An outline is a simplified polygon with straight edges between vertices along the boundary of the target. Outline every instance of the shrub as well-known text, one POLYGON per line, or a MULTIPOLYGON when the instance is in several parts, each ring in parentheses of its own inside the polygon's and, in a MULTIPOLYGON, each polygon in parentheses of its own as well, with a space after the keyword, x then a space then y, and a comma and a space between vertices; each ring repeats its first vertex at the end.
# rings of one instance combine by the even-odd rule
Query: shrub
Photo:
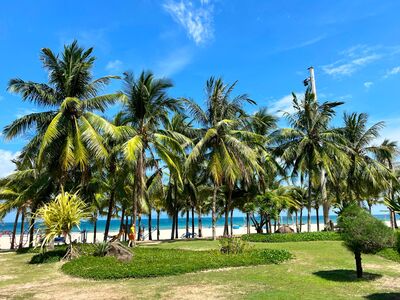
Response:
POLYGON ((356 205, 352 205, 344 209, 338 220, 338 225, 342 233, 343 240, 347 248, 354 252, 356 264, 357 274, 358 279, 362 277, 361 253, 375 253, 384 248, 393 246, 394 238, 393 230, 388 227, 382 222, 375 218, 363 209, 356 205))
POLYGON ((109 279, 132 278, 151 277, 173 275, 186 273, 209 269, 215 269, 219 268, 245 266, 280 263, 291 258, 291 254, 285 250, 276 250, 268 249, 247 251, 243 253, 235 255, 227 255, 221 254, 218 250, 206 251, 196 251, 172 249, 148 248, 137 247, 133 249, 134 253, 134 258, 132 262, 126 263, 120 262, 113 257, 108 256, 102 257, 86 256, 82 256, 66 263, 62 267, 62 271, 70 275, 86 278, 99 279, 109 279))
POLYGON ((108 250, 109 250, 110 246, 108 242, 104 242, 94 245, 94 248, 93 255, 96 256, 102 257, 106 255, 108 250))
POLYGON ((400 263, 400 253, 398 252, 393 248, 385 248, 376 254, 387 259, 400 263))
POLYGON ((32 257, 29 263, 31 264, 35 264, 50 263, 57 262, 61 260, 65 255, 66 253, 66 249, 56 249, 58 250, 54 250, 37 254, 33 256, 32 257))
POLYGON ((240 238, 236 237, 231 237, 233 238, 221 238, 219 241, 220 248, 220 252, 224 254, 239 254, 244 252, 244 251, 249 249, 249 247, 248 243, 240 238))
POLYGON ((340 234, 336 232, 305 232, 303 233, 279 234, 255 234, 243 235, 241 239, 251 242, 268 242, 272 243, 283 242, 289 242, 312 241, 324 241, 322 240, 332 241, 341 240, 340 234))

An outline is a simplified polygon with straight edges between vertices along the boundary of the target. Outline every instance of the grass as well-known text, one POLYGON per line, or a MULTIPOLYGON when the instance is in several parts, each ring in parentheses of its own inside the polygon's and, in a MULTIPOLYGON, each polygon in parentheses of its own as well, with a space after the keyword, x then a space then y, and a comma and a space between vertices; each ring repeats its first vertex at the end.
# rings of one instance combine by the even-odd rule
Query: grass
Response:
POLYGON ((340 234, 336 232, 302 232, 304 233, 288 234, 255 234, 243 235, 241 239, 251 242, 265 242, 274 243, 289 242, 312 241, 334 241, 341 240, 340 234))
POLYGON ((124 263, 120 262, 113 257, 103 257, 83 256, 67 263, 62 266, 62 270, 67 274, 85 278, 100 279, 111 279, 151 277, 181 274, 203 270, 217 269, 227 267, 232 267, 249 266, 267 264, 280 263, 291 258, 291 254, 286 250, 260 249, 247 251, 241 254, 230 255, 226 254, 222 254, 217 250, 199 251, 172 249, 140 248, 134 249, 134 259, 129 263, 124 263))
MULTIPOLYGON (((182 298, 202 299, 206 298, 239 299, 399 299, 400 281, 400 264, 377 255, 363 255, 363 266, 368 278, 357 280, 354 273, 355 264, 353 254, 343 247, 341 241, 316 241, 312 242, 257 243, 251 245, 257 249, 285 249, 294 254, 295 258, 281 264, 264 265, 199 272, 153 278, 135 278, 122 280, 96 281, 71 277, 61 272, 62 262, 34 265, 28 264, 33 254, 14 255, 14 253, 0 254, 0 298, 14 299, 51 298, 68 298, 93 299, 104 298, 171 299, 182 298)), ((144 249, 176 249, 207 250, 217 249, 219 242, 199 240, 200 241, 186 241, 166 242, 152 246, 140 246, 144 249)))

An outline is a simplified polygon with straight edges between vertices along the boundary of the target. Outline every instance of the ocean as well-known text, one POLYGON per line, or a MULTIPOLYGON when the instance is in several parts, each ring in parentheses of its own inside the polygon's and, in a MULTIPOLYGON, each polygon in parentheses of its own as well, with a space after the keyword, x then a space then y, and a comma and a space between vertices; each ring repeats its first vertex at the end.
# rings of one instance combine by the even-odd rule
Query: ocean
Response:
MULTIPOLYGON (((93 224, 89 221, 85 220, 81 222, 80 229, 76 228, 73 229, 74 232, 78 232, 81 230, 86 230, 89 232, 93 231, 93 224)), ((5 222, 0 224, 0 234, 6 234, 13 230, 13 222, 5 222)), ((168 218, 160 218, 160 230, 165 229, 171 229, 172 225, 172 220, 168 218)), ((118 232, 120 227, 120 219, 112 219, 110 226, 110 232, 118 232)), ((244 226, 246 221, 246 216, 237 217, 237 216, 233 218, 233 224, 239 226, 244 226)), ((203 228, 210 228, 212 224, 212 220, 211 217, 203 217, 202 220, 203 228)), ((97 220, 97 231, 100 232, 104 231, 105 227, 106 220, 97 220)), ((288 221, 287 216, 281 216, 281 224, 291 224, 295 223, 295 219, 290 217, 288 221)), ((186 217, 182 218, 178 218, 179 229, 184 229, 186 225, 186 217)), ((373 215, 378 219, 384 221, 389 221, 389 214, 380 214, 378 215, 373 215)), ((141 225, 147 229, 148 225, 148 218, 142 218, 141 225)), ((224 226, 224 217, 222 217, 217 220, 217 226, 224 226)), ((337 219, 337 215, 330 215, 330 218, 335 224, 337 219)), ((316 224, 317 219, 316 216, 311 216, 311 220, 312 224, 316 224)), ((320 222, 321 228, 323 228, 323 216, 320 216, 319 220, 320 222)), ((156 227, 156 220, 154 217, 152 220, 152 228, 156 227)), ((29 231, 29 226, 26 221, 24 231, 29 231)), ((303 216, 303 224, 307 224, 307 216, 303 216)), ((20 232, 20 223, 18 223, 17 229, 17 234, 21 233, 20 232)), ((195 219, 195 227, 197 227, 198 221, 196 216, 195 219)), ((188 224, 191 229, 191 217, 188 224)))

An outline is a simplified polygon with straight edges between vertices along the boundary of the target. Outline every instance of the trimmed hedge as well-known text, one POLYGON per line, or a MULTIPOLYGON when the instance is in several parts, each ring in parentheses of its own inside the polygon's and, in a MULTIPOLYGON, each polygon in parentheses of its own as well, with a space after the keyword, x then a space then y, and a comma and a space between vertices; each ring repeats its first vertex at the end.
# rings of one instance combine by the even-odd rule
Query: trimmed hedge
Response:
POLYGON ((99 280, 104 279, 138 278, 163 276, 180 274, 210 269, 245 266, 271 264, 275 264, 280 263, 293 257, 288 251, 267 249, 263 250, 253 250, 234 255, 221 254, 218 250, 206 251, 197 251, 170 249, 150 248, 143 248, 137 247, 133 249, 134 255, 132 262, 128 263, 119 262, 116 258, 107 256, 105 257, 83 256, 66 263, 62 267, 62 271, 67 274, 79 277, 99 280))
POLYGON ((243 235, 241 239, 251 242, 268 242, 272 243, 287 242, 315 241, 335 241, 342 240, 340 234, 336 232, 322 231, 324 232, 311 232, 293 233, 281 234, 277 233, 271 234, 257 234, 243 235))

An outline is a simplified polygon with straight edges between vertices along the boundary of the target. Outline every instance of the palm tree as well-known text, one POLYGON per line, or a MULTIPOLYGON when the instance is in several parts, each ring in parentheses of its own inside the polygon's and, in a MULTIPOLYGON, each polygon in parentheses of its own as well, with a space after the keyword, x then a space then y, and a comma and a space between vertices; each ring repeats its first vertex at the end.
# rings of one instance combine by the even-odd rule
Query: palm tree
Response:
POLYGON ((207 171, 212 180, 214 188, 212 202, 212 233, 213 239, 216 239, 216 204, 218 191, 223 183, 228 187, 228 196, 227 203, 232 202, 229 198, 234 187, 235 181, 240 179, 246 172, 249 168, 255 169, 261 171, 257 161, 257 153, 242 139, 253 137, 255 134, 245 130, 239 130, 239 125, 243 122, 246 115, 242 107, 244 103, 256 104, 245 94, 239 95, 231 99, 231 95, 237 83, 230 84, 224 84, 221 78, 216 79, 212 76, 206 83, 206 109, 204 110, 197 104, 189 100, 185 100, 194 118, 202 127, 203 135, 199 141, 194 147, 188 157, 186 164, 186 169, 204 158, 207 164, 207 171))
POLYGON ((371 192, 376 193, 377 190, 382 190, 389 185, 391 178, 391 173, 389 169, 373 157, 374 154, 382 155, 382 149, 378 146, 371 146, 371 142, 379 136, 379 132, 384 126, 384 122, 379 122, 367 128, 368 119, 368 115, 364 113, 353 113, 351 114, 344 114, 344 127, 338 130, 344 137, 346 141, 346 146, 350 163, 346 177, 347 181, 346 201, 343 205, 347 205, 356 200, 361 204, 362 200, 369 197, 371 192))
POLYGON ((46 111, 30 114, 19 118, 4 128, 5 137, 9 139, 25 133, 31 129, 35 130, 35 135, 24 149, 24 155, 30 157, 38 155, 38 165, 48 164, 50 169, 54 172, 62 187, 66 183, 68 172, 78 167, 82 170, 87 169, 89 157, 95 157, 104 160, 108 154, 103 144, 103 139, 100 132, 104 132, 111 135, 117 134, 113 126, 104 119, 93 113, 94 110, 104 111, 108 105, 113 103, 119 98, 118 94, 105 95, 99 96, 98 91, 116 76, 109 76, 93 79, 92 70, 95 59, 92 54, 93 48, 84 51, 75 40, 72 44, 64 46, 64 50, 60 56, 55 54, 48 48, 41 49, 41 59, 44 68, 48 71, 49 83, 38 83, 30 81, 25 81, 19 78, 10 80, 8 90, 20 94, 23 100, 31 102, 44 109, 52 109, 46 111))
POLYGON ((311 217, 312 193, 313 189, 312 180, 315 172, 319 173, 325 170, 330 174, 330 168, 334 163, 344 165, 346 161, 346 156, 342 149, 339 145, 342 144, 342 137, 333 129, 329 128, 329 123, 335 114, 334 109, 338 106, 343 104, 343 102, 327 102, 320 104, 316 101, 313 94, 308 89, 303 100, 299 102, 295 94, 293 94, 293 107, 295 111, 294 114, 284 113, 292 128, 280 129, 274 133, 276 142, 278 143, 277 152, 283 159, 286 163, 286 167, 292 169, 292 176, 302 175, 307 175, 308 180, 307 227, 309 232, 311 229, 311 217))
MULTIPOLYGON (((388 167, 389 170, 393 173, 394 177, 389 184, 388 192, 386 198, 388 198, 389 202, 393 202, 395 198, 395 187, 398 180, 395 174, 394 162, 399 153, 397 142, 385 139, 379 147, 379 149, 376 154, 378 161, 379 161, 388 167)), ((388 206, 390 213, 391 224, 392 228, 397 228, 396 215, 392 208, 388 206)))
POLYGON ((138 211, 138 202, 145 202, 145 172, 148 166, 146 164, 148 155, 152 158, 160 158, 167 164, 171 171, 177 173, 180 180, 179 171, 175 164, 171 153, 164 142, 173 143, 176 149, 180 147, 179 143, 176 139, 177 135, 171 133, 161 129, 162 125, 167 124, 169 112, 179 111, 180 107, 180 102, 172 98, 167 95, 167 90, 172 87, 172 83, 166 79, 156 79, 151 72, 142 72, 138 78, 135 78, 132 73, 126 72, 124 75, 124 84, 123 99, 124 103, 123 114, 123 124, 129 125, 134 129, 134 133, 124 145, 124 152, 128 161, 133 162, 135 170, 133 210, 133 223, 135 224, 138 211))

